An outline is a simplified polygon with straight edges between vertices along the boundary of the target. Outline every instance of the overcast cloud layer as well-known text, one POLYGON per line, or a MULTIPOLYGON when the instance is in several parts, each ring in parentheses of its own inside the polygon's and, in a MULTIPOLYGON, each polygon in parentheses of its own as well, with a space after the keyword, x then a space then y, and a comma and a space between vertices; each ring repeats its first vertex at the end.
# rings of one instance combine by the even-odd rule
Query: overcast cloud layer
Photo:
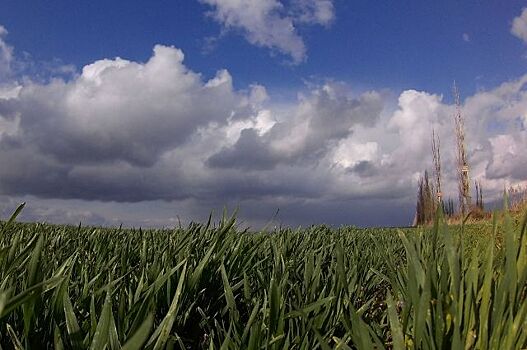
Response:
MULTIPOLYGON (((5 195, 1 209, 4 214, 20 199, 29 199, 37 203, 27 214, 29 218, 73 222, 81 220, 98 224, 119 223, 119 206, 150 217, 150 221, 128 220, 137 225, 168 225, 176 223, 176 216, 200 218, 225 204, 241 206, 243 219, 254 225, 264 224, 279 207, 285 224, 309 223, 314 216, 333 223, 368 224, 407 224, 411 222, 418 176, 431 167, 430 137, 433 128, 440 135, 446 195, 455 198, 453 119, 454 107, 444 102, 443 97, 422 91, 406 90, 395 96, 384 91, 353 92, 352 86, 342 82, 328 81, 300 92, 296 101, 278 105, 270 99, 264 86, 254 85, 246 90, 236 90, 228 70, 220 70, 214 77, 206 78, 186 67, 182 50, 157 44, 147 62, 135 62, 119 58, 97 60, 70 78, 54 78, 45 83, 24 79, 10 79, 14 50, 6 41, 7 31, 0 25, 0 76, 6 77, 0 86, 0 194, 5 195), (147 212, 154 202, 162 213, 147 212), (174 211, 169 220, 163 214, 174 211)), ((487 199, 498 198, 505 185, 521 183, 527 173, 527 79, 527 75, 464 98, 462 112, 465 116, 472 177, 481 180, 487 199)), ((257 1, 252 6, 240 8, 237 1, 202 0, 215 8, 214 17, 228 27, 241 27, 250 42, 282 51, 298 62, 306 57, 305 47, 293 25, 300 22, 326 24, 333 18, 331 1, 294 1, 287 12, 275 0, 257 1), (256 11, 261 21, 247 23, 245 11, 256 11), (277 33, 266 33, 259 26, 267 27, 270 22, 277 33)), ((522 25, 515 20, 512 31, 522 39, 522 25)))

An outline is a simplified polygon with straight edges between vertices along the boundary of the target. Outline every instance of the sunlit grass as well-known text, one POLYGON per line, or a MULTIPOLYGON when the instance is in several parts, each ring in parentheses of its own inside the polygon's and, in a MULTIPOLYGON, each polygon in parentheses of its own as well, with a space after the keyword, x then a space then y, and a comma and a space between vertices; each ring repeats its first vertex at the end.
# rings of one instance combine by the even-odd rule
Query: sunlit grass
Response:
POLYGON ((507 215, 491 224, 447 227, 439 217, 433 228, 400 230, 314 227, 254 233, 237 231, 234 217, 224 217, 216 226, 211 222, 170 230, 124 230, 13 223, 17 213, 0 230, 0 343, 4 349, 23 348, 161 349, 167 347, 194 349, 354 349, 407 349, 519 349, 527 346, 526 295, 527 267, 527 238, 524 221, 515 224, 507 215))

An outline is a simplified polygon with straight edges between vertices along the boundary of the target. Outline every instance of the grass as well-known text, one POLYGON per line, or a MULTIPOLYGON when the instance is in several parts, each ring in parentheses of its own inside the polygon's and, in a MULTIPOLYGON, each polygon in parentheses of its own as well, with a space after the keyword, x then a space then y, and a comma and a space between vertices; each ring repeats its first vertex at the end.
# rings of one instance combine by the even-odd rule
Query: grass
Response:
POLYGON ((199 349, 519 349, 527 347, 527 237, 524 220, 516 222, 507 215, 487 225, 474 224, 449 227, 439 217, 432 228, 398 230, 315 227, 254 233, 237 231, 234 217, 225 217, 218 223, 193 224, 172 230, 125 230, 14 223, 18 211, 0 229, 0 343, 3 349, 55 348, 60 349, 161 349, 166 348, 199 349))

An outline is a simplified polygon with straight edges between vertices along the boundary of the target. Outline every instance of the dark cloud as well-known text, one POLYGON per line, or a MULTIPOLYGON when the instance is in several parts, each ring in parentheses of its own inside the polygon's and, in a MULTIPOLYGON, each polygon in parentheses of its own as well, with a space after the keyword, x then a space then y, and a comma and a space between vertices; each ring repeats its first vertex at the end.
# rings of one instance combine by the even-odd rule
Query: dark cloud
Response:
POLYGON ((356 165, 352 166, 349 170, 350 172, 355 173, 362 177, 370 177, 376 175, 377 175, 378 171, 373 163, 368 161, 359 161, 356 165))
POLYGON ((117 224, 107 218, 86 208, 59 207, 55 205, 47 205, 37 198, 31 197, 19 198, 0 196, 1 201, 0 206, 0 217, 3 221, 8 218, 14 213, 16 208, 22 203, 26 203, 24 208, 17 218, 17 221, 24 222, 44 222, 58 224, 70 224, 77 225, 80 223, 98 226, 107 226, 117 224))
POLYGON ((413 201, 396 199, 388 200, 383 198, 370 200, 336 200, 314 201, 303 200, 285 201, 245 201, 240 204, 240 215, 246 220, 246 224, 253 225, 257 228, 267 226, 271 228, 275 226, 301 226, 306 227, 310 225, 327 224, 336 227, 344 225, 354 225, 362 227, 381 226, 407 226, 411 225, 415 208, 413 201))
POLYGON ((223 168, 235 168, 245 170, 269 170, 274 168, 278 162, 282 160, 280 154, 274 153, 260 137, 255 129, 245 129, 241 131, 239 139, 233 146, 224 148, 219 152, 215 154, 208 159, 207 164, 212 167, 223 168))

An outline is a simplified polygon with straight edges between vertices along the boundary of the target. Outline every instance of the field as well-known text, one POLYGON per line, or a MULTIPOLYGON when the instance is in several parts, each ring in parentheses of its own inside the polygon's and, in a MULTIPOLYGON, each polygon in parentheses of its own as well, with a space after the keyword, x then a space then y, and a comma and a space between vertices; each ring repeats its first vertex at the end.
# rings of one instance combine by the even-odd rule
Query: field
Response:
POLYGON ((524 221, 504 215, 496 216, 493 223, 447 227, 439 217, 433 227, 403 230, 312 227, 297 230, 284 229, 273 232, 239 232, 234 217, 172 230, 125 230, 14 223, 15 215, 0 227, 0 343, 3 349, 55 348, 60 349, 160 349, 164 348, 201 349, 519 349, 527 347, 527 238, 524 221))

